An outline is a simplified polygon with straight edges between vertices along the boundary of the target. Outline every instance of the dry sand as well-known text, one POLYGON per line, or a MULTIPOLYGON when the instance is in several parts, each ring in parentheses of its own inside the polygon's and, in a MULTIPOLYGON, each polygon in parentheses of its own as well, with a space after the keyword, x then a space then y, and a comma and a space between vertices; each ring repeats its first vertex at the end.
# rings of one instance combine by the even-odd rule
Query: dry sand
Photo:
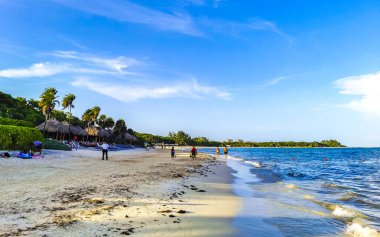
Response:
POLYGON ((110 152, 109 161, 102 161, 99 157, 101 152, 93 151, 48 151, 44 159, 23 160, 18 158, 0 159, 0 236, 118 236, 122 235, 155 236, 233 236, 235 232, 229 223, 240 207, 240 199, 231 193, 231 171, 223 161, 214 161, 205 155, 200 159, 195 161, 188 157, 188 153, 178 153, 176 159, 170 160, 168 151, 155 150, 151 151, 131 150, 127 151, 110 152))

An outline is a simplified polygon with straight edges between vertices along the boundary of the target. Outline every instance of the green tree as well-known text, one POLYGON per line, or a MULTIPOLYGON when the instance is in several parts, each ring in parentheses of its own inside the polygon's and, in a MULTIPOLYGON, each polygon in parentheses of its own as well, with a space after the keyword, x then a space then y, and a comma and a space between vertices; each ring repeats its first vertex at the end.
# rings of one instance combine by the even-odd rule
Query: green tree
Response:
POLYGON ((103 114, 99 116, 98 121, 98 125, 104 129, 105 127, 105 121, 107 118, 108 117, 104 114, 103 114))
POLYGON ((94 123, 97 122, 99 114, 100 114, 101 108, 98 106, 93 106, 95 107, 91 108, 91 114, 92 120, 94 123))
POLYGON ((45 132, 46 122, 50 117, 51 113, 54 109, 57 104, 59 104, 57 93, 57 91, 55 88, 52 87, 46 88, 39 98, 41 99, 38 104, 42 111, 45 116, 44 134, 45 136, 45 132))
MULTIPOLYGON (((174 139, 173 139, 177 144, 181 146, 186 145, 191 142, 191 138, 190 135, 189 135, 183 131, 179 131, 176 133, 174 133, 174 139)), ((173 132, 172 135, 173 137, 173 132)))
POLYGON ((127 131, 127 127, 125 121, 122 119, 118 119, 120 120, 117 120, 113 129, 113 133, 115 138, 121 143, 125 142, 124 141, 124 138, 127 131))
POLYGON ((104 126, 107 128, 113 128, 115 125, 114 119, 111 117, 107 117, 104 121, 104 126))
POLYGON ((90 123, 92 120, 92 113, 91 109, 87 109, 83 114, 81 118, 82 120, 86 125, 86 127, 89 127, 90 123))
POLYGON ((73 94, 70 93, 66 95, 65 96, 62 101, 62 104, 63 110, 68 109, 69 109, 69 114, 68 118, 69 126, 69 139, 70 141, 71 131, 71 124, 72 114, 71 109, 75 107, 73 103, 76 98, 77 97, 73 94))

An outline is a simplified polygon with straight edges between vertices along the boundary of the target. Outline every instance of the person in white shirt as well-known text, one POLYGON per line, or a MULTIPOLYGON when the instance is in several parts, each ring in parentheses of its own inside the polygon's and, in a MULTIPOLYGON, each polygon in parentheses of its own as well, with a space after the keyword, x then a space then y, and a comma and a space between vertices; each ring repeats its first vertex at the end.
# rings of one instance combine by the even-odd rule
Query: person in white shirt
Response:
POLYGON ((108 153, 109 145, 105 142, 101 145, 102 151, 102 160, 104 160, 104 156, 106 155, 106 160, 108 160, 108 153))

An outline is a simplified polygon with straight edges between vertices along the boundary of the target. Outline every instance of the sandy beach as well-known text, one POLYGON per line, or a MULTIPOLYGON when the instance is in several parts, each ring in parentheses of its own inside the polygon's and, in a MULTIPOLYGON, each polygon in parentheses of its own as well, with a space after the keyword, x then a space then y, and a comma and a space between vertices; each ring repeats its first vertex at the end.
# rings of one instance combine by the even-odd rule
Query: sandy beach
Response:
POLYGON ((137 150, 110 152, 110 158, 107 162, 100 159, 100 151, 47 151, 44 159, 23 160, 15 158, 7 159, 0 159, 0 236, 117 236, 124 235, 147 236, 233 236, 236 230, 231 226, 231 220, 239 210, 242 201, 231 191, 232 170, 226 166, 224 161, 215 161, 205 154, 198 160, 192 160, 187 153, 178 152, 175 160, 169 159, 169 151, 155 150, 137 150))

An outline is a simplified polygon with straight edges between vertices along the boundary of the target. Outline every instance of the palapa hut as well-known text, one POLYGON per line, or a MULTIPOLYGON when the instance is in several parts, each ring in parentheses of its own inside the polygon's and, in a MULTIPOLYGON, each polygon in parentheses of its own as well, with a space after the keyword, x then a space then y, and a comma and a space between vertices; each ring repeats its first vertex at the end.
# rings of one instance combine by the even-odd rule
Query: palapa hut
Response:
POLYGON ((78 133, 77 135, 83 136, 87 136, 88 135, 86 131, 78 125, 74 127, 77 129, 78 133))
POLYGON ((93 137, 94 137, 96 142, 101 142, 105 140, 105 138, 107 138, 109 137, 109 133, 104 129, 93 127, 95 126, 91 126, 85 129, 85 132, 86 130, 88 136, 93 137))
POLYGON ((128 133, 125 133, 125 137, 124 135, 125 140, 129 142, 131 144, 133 142, 137 141, 137 138, 134 136, 128 133))
POLYGON ((66 128, 70 130, 68 131, 72 134, 77 135, 81 135, 79 134, 80 132, 74 125, 70 124, 66 121, 63 121, 62 124, 63 126, 68 127, 66 128))
POLYGON ((98 129, 94 128, 96 127, 91 126, 86 128, 85 129, 85 130, 87 134, 87 136, 94 137, 95 137, 96 141, 97 140, 98 134, 99 133, 98 129))
POLYGON ((36 127, 36 128, 45 134, 45 136, 54 138, 58 140, 60 139, 64 139, 65 135, 70 133, 68 127, 64 126, 61 122, 54 118, 52 118, 41 124, 36 127))

